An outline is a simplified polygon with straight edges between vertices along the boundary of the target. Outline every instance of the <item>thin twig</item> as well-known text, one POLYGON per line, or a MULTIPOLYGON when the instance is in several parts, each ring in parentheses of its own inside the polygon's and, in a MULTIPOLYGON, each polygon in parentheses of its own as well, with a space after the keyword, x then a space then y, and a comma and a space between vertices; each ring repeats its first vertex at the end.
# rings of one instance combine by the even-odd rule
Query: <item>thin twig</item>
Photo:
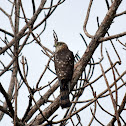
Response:
POLYGON ((88 20, 90 12, 90 11, 92 4, 93 0, 90 0, 89 6, 87 12, 86 18, 85 19, 83 28, 84 32, 85 33, 87 37, 92 38, 93 36, 88 33, 86 29, 86 27, 88 20))
MULTIPOLYGON (((118 103, 118 98, 117 85, 115 81, 116 79, 114 69, 112 68, 113 77, 115 84, 115 93, 116 91, 115 96, 116 94, 115 98, 116 106, 118 103)), ((109 55, 108 51, 106 49, 106 53, 108 57, 111 67, 112 67, 113 64, 109 55)))
POLYGON ((115 17, 122 16, 124 14, 126 14, 126 10, 120 13, 115 15, 115 17))
MULTIPOLYGON (((25 75, 26 75, 25 72, 25 68, 24 57, 22 57, 22 58, 23 72, 24 76, 25 77, 21 76, 27 87, 32 99, 37 107, 40 113, 44 119, 48 122, 49 122, 47 118, 43 115, 43 113, 35 100, 32 93, 32 90, 28 83, 25 75)), ((20 73, 21 75, 21 70, 20 73)), ((19 67, 19 66, 18 65, 18 67, 19 67)))
POLYGON ((0 92, 2 93, 6 100, 9 110, 9 111, 11 114, 14 119, 14 109, 13 109, 10 97, 6 92, 3 87, 1 83, 0 84, 0 92))
POLYGON ((102 107, 98 101, 97 99, 97 102, 99 106, 103 111, 112 116, 115 117, 114 115, 113 115, 102 107))
POLYGON ((48 7, 45 8, 45 7, 42 9, 50 9, 56 7, 66 1, 64 0, 60 2, 59 2, 55 5, 48 7))
POLYGON ((117 34, 106 37, 102 38, 99 39, 99 42, 102 42, 107 41, 113 39, 114 39, 125 36, 126 34, 126 32, 122 32, 122 33, 117 34))
POLYGON ((103 124, 97 119, 92 111, 92 110, 91 108, 91 112, 94 118, 100 125, 105 126, 104 124, 103 124))
MULTIPOLYGON (((119 116, 121 113, 124 109, 126 102, 126 92, 125 94, 122 101, 120 106, 118 110, 119 116)), ((116 122, 116 117, 113 117, 111 121, 107 124, 107 126, 111 126, 114 125, 115 120, 116 122)))
MULTIPOLYGON (((115 115, 118 122, 118 125, 121 126, 120 119, 119 121, 119 116, 117 112, 116 104, 111 91, 110 87, 105 74, 102 66, 100 62, 100 64, 101 70, 105 80, 106 84, 108 88, 108 89, 112 102, 115 112, 115 115)), ((115 83, 114 82, 114 84, 115 84, 115 83)))
POLYGON ((36 85, 36 88, 38 88, 38 86, 42 78, 45 73, 50 62, 53 56, 52 55, 49 59, 47 64, 45 68, 38 81, 36 85))
MULTIPOLYGON (((94 104, 94 110, 93 115, 88 125, 89 126, 91 125, 95 117, 97 104, 96 105, 97 101, 95 101, 94 104)), ((96 92, 94 92, 94 90, 92 86, 90 84, 90 87, 92 91, 94 98, 96 97, 96 92)), ((91 107, 90 110, 92 111, 91 107)), ((92 113, 92 112, 91 111, 91 113, 92 113)))

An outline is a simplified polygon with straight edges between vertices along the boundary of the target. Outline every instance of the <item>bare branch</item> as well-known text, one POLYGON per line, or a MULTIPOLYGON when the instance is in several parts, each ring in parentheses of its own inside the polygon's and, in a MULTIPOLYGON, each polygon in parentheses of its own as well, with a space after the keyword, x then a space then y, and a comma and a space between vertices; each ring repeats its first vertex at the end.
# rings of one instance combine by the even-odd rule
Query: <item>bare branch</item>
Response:
POLYGON ((126 11, 124 11, 120 13, 115 15, 115 17, 122 16, 120 15, 126 14, 126 11))
POLYGON ((62 1, 57 3, 57 4, 50 7, 44 8, 42 9, 50 9, 54 7, 56 7, 66 1, 64 0, 62 1))
POLYGON ((86 27, 88 20, 90 12, 91 7, 93 0, 90 0, 89 7, 88 8, 86 17, 83 28, 85 34, 90 38, 94 37, 88 33, 86 29, 86 27))
MULTIPOLYGON (((99 27, 95 35, 91 41, 84 54, 78 63, 76 64, 73 77, 71 84, 71 89, 72 89, 81 75, 84 69, 87 65, 87 64, 92 56, 95 50, 98 46, 99 44, 98 42, 99 38, 104 36, 109 28, 112 22, 117 9, 120 4, 122 0, 115 0, 110 8, 103 21, 99 27)), ((59 100, 60 96, 58 96, 51 105, 44 110, 43 113, 45 116, 47 118, 58 109, 59 105, 59 100)), ((31 124, 34 125, 41 124, 44 120, 39 114, 36 118, 36 122, 35 120, 34 123, 31 124)), ((77 111, 71 114, 73 115, 70 116, 72 116, 78 112, 84 109, 86 107, 83 107, 77 111)), ((69 118, 71 117, 69 117, 65 119, 63 120, 65 120, 69 118)), ((97 99, 93 100, 93 103, 95 100, 97 99)), ((87 105, 89 105, 92 103, 90 102, 91 103, 87 105)), ((60 122, 59 120, 58 122, 60 122)))
POLYGON ((42 78, 46 71, 51 60, 53 56, 51 57, 50 57, 47 64, 45 68, 38 81, 36 85, 36 88, 38 88, 38 86, 42 78))
POLYGON ((115 112, 115 115, 118 122, 118 125, 121 126, 120 119, 119 121, 119 116, 117 112, 116 104, 111 91, 110 87, 104 72, 102 65, 100 63, 101 70, 103 74, 106 84, 108 88, 108 89, 112 102, 115 112))
POLYGON ((13 37, 15 36, 11 33, 5 30, 0 28, 0 31, 12 37, 13 37))
MULTIPOLYGON (((124 108, 126 103, 126 93, 125 95, 120 106, 118 110, 119 115, 120 115, 124 108)), ((116 117, 112 118, 112 119, 108 124, 107 126, 111 126, 114 125, 115 120, 116 122, 116 117)))
POLYGON ((5 108, 1 106, 0 107, 0 111, 1 111, 8 115, 12 118, 12 116, 9 111, 5 108))
POLYGON ((1 83, 0 84, 0 92, 2 93, 6 100, 9 110, 10 111, 13 118, 14 118, 14 112, 10 98, 10 97, 6 92, 3 87, 1 83))
MULTIPOLYGON (((28 27, 29 24, 29 26, 33 24, 42 10, 47 0, 41 0, 41 1, 40 5, 36 11, 36 12, 33 16, 28 23, 28 26, 27 24, 22 28, 16 36, 16 37, 19 41, 27 29, 28 27)), ((8 45, 8 46, 3 47, 0 51, 0 54, 4 53, 8 48, 9 47, 11 47, 15 42, 15 38, 13 38, 8 45)))
POLYGON ((126 32, 124 32, 114 35, 103 38, 100 39, 99 42, 103 42, 109 40, 118 38, 126 35, 126 32))
MULTIPOLYGON (((11 74, 12 75, 7 78, 11 79, 8 88, 8 92, 5 91, 1 83, 6 83, 6 81, 0 83, 0 90, 6 100, 4 103, 2 98, 1 103, 4 106, 0 106, 0 121, 2 118, 4 113, 8 115, 8 117, 13 119, 13 124, 16 126, 38 126, 53 125, 57 124, 61 126, 64 125, 82 126, 84 124, 83 121, 88 121, 89 125, 97 123, 104 126, 104 122, 103 120, 97 116, 96 111, 99 112, 99 108, 105 116, 109 116, 113 119, 109 122, 105 122, 108 123, 108 126, 113 125, 116 123, 119 125, 126 124, 123 114, 121 115, 122 112, 125 112, 126 96, 125 96, 121 103, 118 101, 121 95, 125 93, 121 91, 125 89, 126 82, 125 78, 126 74, 124 67, 124 59, 122 53, 126 51, 123 48, 126 48, 124 37, 126 34, 126 32, 118 32, 114 35, 109 35, 109 28, 113 29, 112 24, 117 24, 113 20, 118 17, 123 16, 126 12, 121 9, 121 13, 116 14, 118 8, 123 0, 104 0, 103 3, 107 9, 103 12, 107 11, 107 12, 102 22, 98 22, 100 17, 97 17, 96 22, 98 27, 94 35, 89 35, 87 25, 92 12, 93 0, 89 0, 89 5, 87 11, 83 26, 84 35, 80 34, 81 38, 84 43, 82 43, 85 51, 81 57, 77 52, 75 58, 74 74, 70 86, 70 97, 72 105, 67 109, 63 115, 59 118, 60 114, 61 113, 55 114, 56 110, 60 109, 60 103, 59 84, 55 75, 56 74, 53 68, 53 58, 54 52, 47 47, 45 47, 44 41, 40 41, 44 38, 43 32, 50 27, 48 27, 48 19, 53 13, 65 0, 57 0, 59 1, 50 0, 50 3, 45 0, 41 0, 39 6, 36 6, 35 0, 31 0, 29 6, 31 6, 33 11, 33 15, 29 18, 25 16, 28 10, 22 6, 26 4, 21 0, 16 0, 12 1, 8 0, 9 7, 9 11, 4 8, 0 7, 0 10, 3 14, 5 18, 9 19, 7 26, 11 26, 12 32, 2 26, 1 26, 0 30, 1 36, 0 38, 4 46, 0 46, 0 53, 1 57, 0 64, 0 76, 4 77, 11 74), (29 80, 30 75, 29 72, 32 72, 30 66, 27 61, 22 54, 28 53, 23 48, 33 46, 36 42, 42 51, 42 55, 48 59, 47 63, 44 68, 40 75, 35 74, 35 78, 30 78, 30 79, 34 79, 37 77, 36 83, 33 83, 33 89, 29 84, 29 80), (18 119, 17 107, 18 101, 17 99, 24 84, 28 91, 28 95, 29 99, 27 99, 28 105, 23 109, 26 109, 22 118, 23 119, 18 119), (112 105, 110 109, 114 109, 114 113, 110 113, 103 104, 104 100, 108 100, 108 97, 111 97, 112 105), (86 110, 90 110, 94 105, 94 110, 91 109, 90 118, 87 119, 89 120, 82 120, 83 115, 82 117, 81 113, 86 110), (110 45, 114 51, 114 55, 110 53, 109 46, 110 45), (117 44, 122 44, 119 46, 115 45, 112 39, 116 39, 117 44), (101 66, 97 64, 103 64, 104 66, 101 65, 102 72, 97 71, 101 66), (6 57, 12 58, 11 59, 8 64, 6 57), (102 87, 104 83, 106 82, 107 88, 102 87), (96 63, 95 59, 100 56, 99 60, 96 63), (104 41, 107 41, 110 40, 110 43, 104 43, 104 41), (91 95, 87 96, 87 90, 91 95), (21 57, 22 55, 22 62, 20 62, 19 63, 21 57), (110 65, 105 63, 108 63, 105 61, 109 61, 110 65), (119 37, 123 38, 120 42, 119 37), (53 76, 53 79, 50 78, 50 75, 53 76), (46 74, 48 69, 49 75, 46 74), (106 49, 107 56, 107 58, 105 54, 106 49), (40 83, 41 81, 43 81, 41 86, 40 83), (48 8, 45 6, 49 4, 48 8), (36 94, 37 96, 38 102, 36 99, 36 94), (21 26, 25 23, 24 27, 21 26), (39 111, 39 114, 35 113, 39 111), (22 68, 20 64, 20 63, 22 64, 22 68), (105 71, 102 69, 105 68, 105 71), (97 83, 98 89, 96 86, 97 83), (120 50, 121 48, 123 52, 120 50), (5 76, 1 76, 4 74, 5 76), (104 78, 105 82, 103 82, 104 78), (10 106, 7 104, 11 104, 10 106)), ((58 37, 54 30, 53 34, 55 44, 58 40, 58 37)), ((30 62, 34 59, 30 59, 30 62)), ((38 65, 36 68, 38 69, 38 65)))

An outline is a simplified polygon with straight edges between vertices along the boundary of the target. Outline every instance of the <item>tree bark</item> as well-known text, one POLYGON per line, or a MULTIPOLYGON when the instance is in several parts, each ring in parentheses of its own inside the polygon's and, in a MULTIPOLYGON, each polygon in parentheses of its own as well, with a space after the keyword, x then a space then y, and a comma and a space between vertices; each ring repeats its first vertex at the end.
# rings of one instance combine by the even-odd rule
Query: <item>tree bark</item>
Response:
MULTIPOLYGON (((114 0, 114 1, 108 11, 104 19, 96 32, 96 33, 93 37, 90 43, 82 57, 78 63, 76 64, 73 77, 71 84, 71 89, 73 89, 73 88, 77 82, 82 73, 90 60, 94 52, 98 46, 99 44, 99 39, 102 37, 104 37, 111 25, 116 13, 116 9, 117 10, 119 6, 122 1, 123 0, 114 0)), ((59 100, 60 96, 58 96, 55 100, 48 108, 44 109, 43 114, 46 118, 49 118, 59 107, 59 100)), ((40 114, 36 116, 35 119, 34 119, 28 124, 31 126, 42 124, 45 120, 40 114)))

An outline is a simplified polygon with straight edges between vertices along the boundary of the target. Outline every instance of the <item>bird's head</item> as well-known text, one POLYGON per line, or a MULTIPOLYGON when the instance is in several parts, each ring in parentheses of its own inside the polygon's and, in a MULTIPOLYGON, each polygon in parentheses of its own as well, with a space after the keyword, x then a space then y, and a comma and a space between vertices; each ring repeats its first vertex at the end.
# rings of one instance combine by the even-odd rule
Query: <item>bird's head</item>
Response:
POLYGON ((63 49, 68 49, 68 46, 63 42, 56 42, 54 46, 56 49, 56 51, 59 51, 63 49))

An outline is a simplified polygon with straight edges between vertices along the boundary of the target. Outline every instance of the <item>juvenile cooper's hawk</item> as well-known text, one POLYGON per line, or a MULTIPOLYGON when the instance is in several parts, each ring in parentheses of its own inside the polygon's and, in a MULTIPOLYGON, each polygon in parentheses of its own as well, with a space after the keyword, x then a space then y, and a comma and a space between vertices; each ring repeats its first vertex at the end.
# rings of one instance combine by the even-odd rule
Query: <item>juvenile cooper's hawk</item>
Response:
POLYGON ((67 45, 63 42, 56 42, 55 45, 56 49, 54 57, 55 68, 57 76, 59 81, 60 87, 61 100, 60 103, 62 108, 65 108, 70 107, 71 103, 69 99, 70 82, 72 78, 73 74, 74 66, 74 57, 73 52, 72 52, 69 50, 67 45))

